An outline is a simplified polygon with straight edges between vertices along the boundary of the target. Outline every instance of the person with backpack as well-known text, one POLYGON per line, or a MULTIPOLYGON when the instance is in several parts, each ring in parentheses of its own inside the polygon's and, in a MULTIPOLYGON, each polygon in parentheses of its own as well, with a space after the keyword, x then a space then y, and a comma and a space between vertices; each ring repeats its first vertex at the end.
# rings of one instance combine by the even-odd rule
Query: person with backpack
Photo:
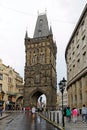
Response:
POLYGON ((68 122, 72 121, 71 120, 71 110, 69 106, 66 108, 66 117, 68 122))

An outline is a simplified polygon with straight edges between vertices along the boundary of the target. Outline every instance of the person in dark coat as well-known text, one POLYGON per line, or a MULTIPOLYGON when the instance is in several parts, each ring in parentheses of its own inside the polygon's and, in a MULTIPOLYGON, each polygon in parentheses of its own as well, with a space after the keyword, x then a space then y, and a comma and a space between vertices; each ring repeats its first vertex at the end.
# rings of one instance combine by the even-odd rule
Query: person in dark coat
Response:
POLYGON ((2 117, 2 106, 0 106, 0 114, 2 117))

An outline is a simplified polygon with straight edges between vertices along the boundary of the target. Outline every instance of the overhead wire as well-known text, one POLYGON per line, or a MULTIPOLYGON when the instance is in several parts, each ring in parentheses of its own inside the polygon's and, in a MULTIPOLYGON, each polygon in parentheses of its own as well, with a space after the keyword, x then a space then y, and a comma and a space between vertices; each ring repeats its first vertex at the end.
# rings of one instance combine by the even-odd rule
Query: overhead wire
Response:
MULTIPOLYGON (((15 12, 25 15, 31 16, 35 16, 36 18, 36 15, 35 14, 31 14, 27 12, 22 11, 9 7, 5 6, 1 4, 0 5, 1 7, 12 11, 15 12)), ((57 22, 63 23, 76 24, 76 22, 68 21, 57 19, 52 19, 52 21, 57 22)))

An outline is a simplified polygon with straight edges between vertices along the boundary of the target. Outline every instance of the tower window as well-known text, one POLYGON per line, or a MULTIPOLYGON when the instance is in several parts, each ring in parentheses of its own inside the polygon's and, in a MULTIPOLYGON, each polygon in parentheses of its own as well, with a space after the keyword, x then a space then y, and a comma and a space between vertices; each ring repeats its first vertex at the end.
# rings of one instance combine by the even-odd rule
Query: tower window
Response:
POLYGON ((38 30, 39 37, 40 37, 42 32, 40 31, 42 30, 38 30))
POLYGON ((1 73, 0 75, 0 80, 4 79, 3 78, 3 75, 1 73))
POLYGON ((39 23, 40 22, 41 25, 43 23, 43 19, 40 19, 39 23))

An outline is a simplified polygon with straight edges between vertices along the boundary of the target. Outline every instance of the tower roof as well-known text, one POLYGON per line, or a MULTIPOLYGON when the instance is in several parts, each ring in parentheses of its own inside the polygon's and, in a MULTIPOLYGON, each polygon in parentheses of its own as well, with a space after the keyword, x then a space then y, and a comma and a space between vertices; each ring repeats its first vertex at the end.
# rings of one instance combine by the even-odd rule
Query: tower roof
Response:
POLYGON ((41 37, 48 36, 50 34, 49 25, 48 27, 48 22, 46 14, 42 14, 38 16, 35 29, 33 38, 41 37))

